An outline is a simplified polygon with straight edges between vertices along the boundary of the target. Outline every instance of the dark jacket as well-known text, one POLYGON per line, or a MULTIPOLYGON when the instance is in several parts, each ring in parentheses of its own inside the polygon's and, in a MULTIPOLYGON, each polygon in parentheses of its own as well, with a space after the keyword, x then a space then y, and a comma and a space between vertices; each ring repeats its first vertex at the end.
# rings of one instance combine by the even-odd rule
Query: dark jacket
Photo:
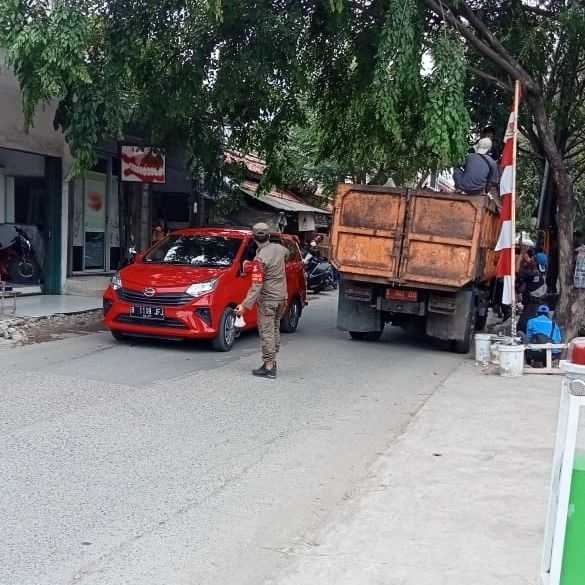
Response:
POLYGON ((477 193, 486 192, 490 186, 497 184, 499 180, 499 171, 496 162, 488 155, 482 155, 475 153, 471 153, 467 158, 462 169, 455 169, 453 176, 456 188, 467 193, 477 193))

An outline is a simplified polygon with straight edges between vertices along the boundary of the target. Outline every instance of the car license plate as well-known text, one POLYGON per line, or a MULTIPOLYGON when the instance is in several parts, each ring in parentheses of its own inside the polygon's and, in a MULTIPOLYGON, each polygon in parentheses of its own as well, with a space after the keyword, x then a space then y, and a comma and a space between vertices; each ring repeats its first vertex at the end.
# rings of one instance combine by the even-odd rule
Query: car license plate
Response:
POLYGON ((158 320, 165 320, 165 311, 163 307, 147 306, 141 305, 136 306, 132 306, 130 310, 130 316, 140 318, 158 320))

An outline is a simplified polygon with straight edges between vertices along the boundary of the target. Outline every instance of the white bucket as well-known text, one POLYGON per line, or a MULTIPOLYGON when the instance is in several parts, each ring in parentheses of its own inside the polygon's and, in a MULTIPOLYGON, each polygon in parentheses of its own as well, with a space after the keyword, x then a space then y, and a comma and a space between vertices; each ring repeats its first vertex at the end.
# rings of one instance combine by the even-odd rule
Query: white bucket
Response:
POLYGON ((499 351, 500 343, 496 340, 491 346, 491 364, 500 366, 499 365, 499 351))
POLYGON ((499 366, 499 349, 502 344, 506 345, 510 345, 510 340, 511 338, 499 335, 494 335, 492 339, 491 350, 491 359, 490 364, 499 366))
POLYGON ((510 345, 498 344, 500 375, 506 377, 517 377, 522 375, 524 370, 525 345, 510 345))
POLYGON ((486 365, 490 362, 491 356, 491 346, 493 335, 484 333, 479 333, 475 335, 475 361, 479 364, 486 365))

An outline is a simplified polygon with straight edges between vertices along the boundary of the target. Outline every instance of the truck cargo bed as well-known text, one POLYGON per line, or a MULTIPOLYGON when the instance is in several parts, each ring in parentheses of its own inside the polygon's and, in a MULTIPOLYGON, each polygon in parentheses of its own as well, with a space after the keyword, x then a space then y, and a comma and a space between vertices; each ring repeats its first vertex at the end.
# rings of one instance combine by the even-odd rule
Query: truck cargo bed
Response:
POLYGON ((338 188, 335 206, 332 240, 332 256, 337 269, 344 275, 367 281, 408 287, 453 290, 460 289, 475 281, 487 281, 495 276, 497 256, 494 250, 499 230, 499 219, 496 205, 487 196, 470 196, 461 194, 358 185, 341 184, 338 188))

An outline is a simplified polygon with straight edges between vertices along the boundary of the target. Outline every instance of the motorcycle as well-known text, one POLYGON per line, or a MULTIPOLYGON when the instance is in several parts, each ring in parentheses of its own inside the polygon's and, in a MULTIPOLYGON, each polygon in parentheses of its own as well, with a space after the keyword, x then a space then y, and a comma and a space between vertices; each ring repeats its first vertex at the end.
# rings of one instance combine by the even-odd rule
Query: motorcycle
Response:
POLYGON ((39 263, 36 258, 31 239, 23 229, 15 225, 5 224, 1 233, 0 246, 0 276, 4 280, 19 284, 37 284, 40 280, 41 271, 39 263))
POLYGON ((315 254, 314 251, 309 250, 306 254, 304 260, 305 270, 307 278, 307 285, 308 289, 316 293, 326 290, 336 289, 338 285, 338 277, 337 272, 328 260, 315 254))

